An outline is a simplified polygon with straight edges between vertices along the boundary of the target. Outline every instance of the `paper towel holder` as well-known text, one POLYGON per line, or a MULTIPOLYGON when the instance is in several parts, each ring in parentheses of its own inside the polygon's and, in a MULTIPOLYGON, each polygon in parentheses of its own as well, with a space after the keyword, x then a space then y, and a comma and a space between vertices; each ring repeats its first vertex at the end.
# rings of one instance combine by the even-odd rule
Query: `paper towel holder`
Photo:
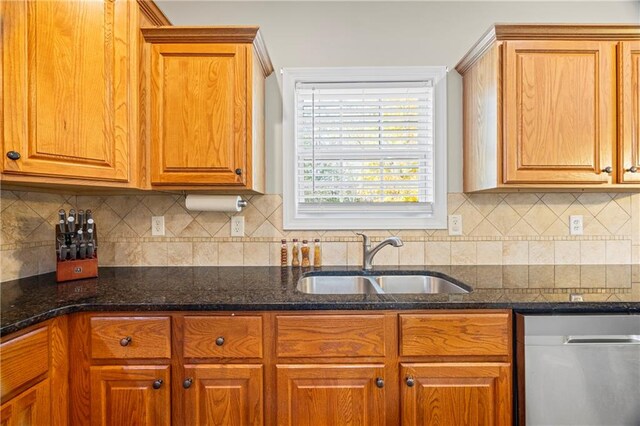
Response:
POLYGON ((232 212, 239 212, 248 206, 248 201, 244 199, 239 195, 216 195, 194 194, 185 194, 185 206, 187 210, 196 211, 232 212))

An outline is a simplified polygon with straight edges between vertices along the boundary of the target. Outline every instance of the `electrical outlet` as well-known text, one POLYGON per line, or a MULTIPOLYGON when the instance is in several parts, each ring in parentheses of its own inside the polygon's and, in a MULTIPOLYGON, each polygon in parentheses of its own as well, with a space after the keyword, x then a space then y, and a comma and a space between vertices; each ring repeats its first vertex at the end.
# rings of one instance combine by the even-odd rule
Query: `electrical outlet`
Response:
POLYGON ((152 228, 152 236, 164 236, 165 234, 165 225, 164 216, 152 216, 151 224, 152 228))
POLYGON ((234 237, 244 237, 244 216, 232 216, 231 219, 231 236, 234 237))
POLYGON ((453 236, 462 235, 462 216, 460 215, 449 215, 448 218, 448 231, 449 235, 453 236))
POLYGON ((571 215, 569 219, 570 233, 572 235, 583 235, 583 216, 581 215, 571 215))

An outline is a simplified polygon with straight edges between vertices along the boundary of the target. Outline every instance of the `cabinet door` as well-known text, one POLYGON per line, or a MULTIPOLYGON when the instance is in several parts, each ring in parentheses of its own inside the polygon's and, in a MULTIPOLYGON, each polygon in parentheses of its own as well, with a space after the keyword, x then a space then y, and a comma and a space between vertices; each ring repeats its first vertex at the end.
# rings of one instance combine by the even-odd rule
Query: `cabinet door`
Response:
POLYGON ((0 426, 27 426, 32 425, 45 426, 51 424, 51 417, 50 412, 51 408, 50 393, 50 380, 46 379, 31 387, 6 403, 0 409, 0 426))
POLYGON ((511 385, 511 365, 504 363, 445 363, 441 364, 401 364, 401 406, 402 426, 424 425, 460 426, 511 425, 512 414, 511 385))
POLYGON ((3 140, 3 168, 5 173, 121 181, 129 181, 129 85, 129 8, 127 0, 73 1, 18 1, 3 2, 2 55, 3 64, 2 101, 4 127, 0 133, 3 140), (9 151, 16 151, 21 156, 16 161, 7 157, 9 151))
POLYGON ((152 46, 151 75, 151 182, 157 185, 246 185, 247 101, 247 46, 234 44, 157 44, 152 46))
POLYGON ((615 151, 616 131, 615 127, 616 99, 615 43, 591 41, 506 41, 504 53, 503 146, 504 152, 503 183, 579 183, 594 184, 611 182, 612 176, 602 170, 609 166, 616 173, 613 155, 615 151))
POLYGON ((385 394, 384 381, 381 388, 376 385, 378 379, 384 380, 384 365, 277 365, 277 413, 278 425, 295 426, 331 425, 335 426, 346 425, 352 426, 363 425, 383 425, 385 420, 385 394))
POLYGON ((170 383, 169 366, 93 366, 90 373, 91 379, 91 425, 102 426, 116 426, 137 425, 156 426, 169 425, 171 420, 170 401, 170 383))
POLYGON ((263 370, 261 365, 228 365, 186 365, 184 371, 185 379, 190 381, 186 384, 185 397, 185 408, 184 413, 185 423, 189 425, 236 425, 240 426, 263 425, 263 370))
POLYGON ((620 132, 619 149, 620 167, 619 174, 621 183, 640 183, 640 41, 633 41, 629 42, 621 42, 619 50, 619 70, 620 74, 619 83, 620 87, 619 108, 619 118, 620 132))

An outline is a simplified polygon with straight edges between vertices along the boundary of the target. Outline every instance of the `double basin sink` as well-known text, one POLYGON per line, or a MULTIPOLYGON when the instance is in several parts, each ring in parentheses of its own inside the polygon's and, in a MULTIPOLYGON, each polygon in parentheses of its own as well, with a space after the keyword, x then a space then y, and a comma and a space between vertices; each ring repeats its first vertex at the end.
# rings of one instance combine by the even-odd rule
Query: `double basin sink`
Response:
POLYGON ((313 273, 305 275, 298 281, 297 290, 308 294, 438 294, 461 293, 469 293, 473 290, 464 284, 452 282, 443 277, 433 275, 427 272, 414 274, 372 273, 313 273))

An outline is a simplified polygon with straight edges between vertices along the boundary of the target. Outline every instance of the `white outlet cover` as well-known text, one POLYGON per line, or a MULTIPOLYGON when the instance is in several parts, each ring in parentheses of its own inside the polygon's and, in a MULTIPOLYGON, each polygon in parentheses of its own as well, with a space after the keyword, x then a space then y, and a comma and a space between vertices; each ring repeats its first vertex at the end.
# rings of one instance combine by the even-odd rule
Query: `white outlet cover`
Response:
POLYGON ((244 237, 244 216, 232 216, 231 219, 231 236, 234 237, 244 237))
POLYGON ((165 225, 164 216, 152 216, 151 224, 152 230, 152 236, 164 236, 165 234, 165 225))
POLYGON ((458 236, 462 235, 462 216, 460 215, 449 215, 448 218, 448 231, 449 235, 454 236, 458 236))
POLYGON ((569 218, 569 222, 570 234, 573 235, 583 235, 583 216, 581 215, 571 215, 569 218))

